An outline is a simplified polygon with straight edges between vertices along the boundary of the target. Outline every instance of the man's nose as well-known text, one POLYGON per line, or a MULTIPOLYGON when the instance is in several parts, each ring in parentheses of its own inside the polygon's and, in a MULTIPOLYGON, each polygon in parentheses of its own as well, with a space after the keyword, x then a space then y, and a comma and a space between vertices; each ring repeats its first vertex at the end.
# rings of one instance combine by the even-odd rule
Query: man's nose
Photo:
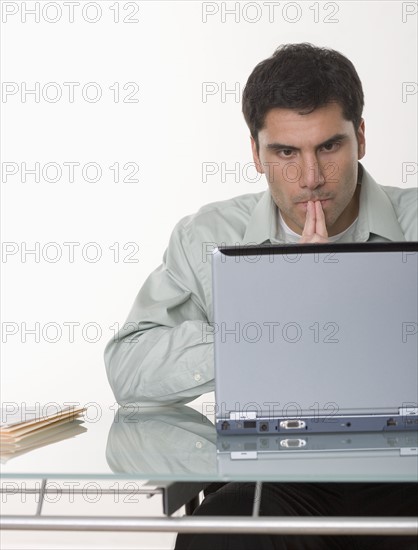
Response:
POLYGON ((300 187, 306 187, 310 189, 315 189, 321 186, 325 183, 325 179, 324 174, 321 167, 317 161, 316 157, 311 157, 302 162, 301 166, 301 170, 300 187))

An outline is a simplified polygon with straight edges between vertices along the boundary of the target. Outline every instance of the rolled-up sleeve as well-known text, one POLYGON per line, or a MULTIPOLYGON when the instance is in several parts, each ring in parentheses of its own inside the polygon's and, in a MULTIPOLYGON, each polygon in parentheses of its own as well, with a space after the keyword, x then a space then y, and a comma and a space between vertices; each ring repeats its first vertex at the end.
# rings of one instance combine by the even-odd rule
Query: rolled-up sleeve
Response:
POLYGON ((124 326, 107 345, 104 353, 108 379, 119 404, 135 404, 145 406, 166 403, 186 403, 201 395, 214 389, 213 346, 213 337, 208 318, 208 302, 210 298, 210 269, 204 265, 199 257, 199 246, 191 243, 191 236, 183 219, 174 230, 161 265, 147 279, 138 294, 124 326))

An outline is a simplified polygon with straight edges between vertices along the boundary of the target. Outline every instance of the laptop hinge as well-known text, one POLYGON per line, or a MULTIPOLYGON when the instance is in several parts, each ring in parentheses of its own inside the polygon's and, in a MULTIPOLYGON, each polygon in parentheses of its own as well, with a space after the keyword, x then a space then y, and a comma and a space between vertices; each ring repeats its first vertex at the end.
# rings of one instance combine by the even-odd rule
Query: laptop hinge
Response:
POLYGON ((242 411, 244 412, 237 411, 239 412, 233 411, 235 412, 230 412, 230 420, 254 420, 257 418, 256 415, 257 413, 254 411, 242 411))

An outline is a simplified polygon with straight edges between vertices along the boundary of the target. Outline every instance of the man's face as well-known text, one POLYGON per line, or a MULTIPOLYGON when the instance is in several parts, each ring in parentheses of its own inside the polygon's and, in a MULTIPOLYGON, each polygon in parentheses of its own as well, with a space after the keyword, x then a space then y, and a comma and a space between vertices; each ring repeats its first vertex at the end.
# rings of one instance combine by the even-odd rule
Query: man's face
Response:
POLYGON ((307 201, 321 201, 329 236, 336 235, 348 227, 357 218, 359 190, 357 190, 358 168, 357 161, 365 155, 364 121, 362 121, 356 135, 352 122, 344 119, 341 106, 334 102, 315 110, 309 114, 301 115, 295 110, 274 108, 266 114, 264 126, 259 132, 259 153, 253 138, 252 143, 253 156, 258 172, 266 174, 273 200, 279 208, 286 223, 296 233, 301 234, 305 224, 307 201))

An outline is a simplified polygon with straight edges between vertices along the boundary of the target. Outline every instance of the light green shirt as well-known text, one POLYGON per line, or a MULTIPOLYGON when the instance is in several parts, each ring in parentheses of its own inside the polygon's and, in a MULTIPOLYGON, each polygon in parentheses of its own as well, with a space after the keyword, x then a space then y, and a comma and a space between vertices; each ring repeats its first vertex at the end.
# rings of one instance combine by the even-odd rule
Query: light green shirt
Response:
MULTIPOLYGON (((239 245, 285 242, 278 221, 278 210, 268 190, 257 194, 249 194, 204 206, 196 214, 185 217, 175 227, 161 265, 147 279, 138 294, 124 326, 105 348, 105 360, 108 378, 118 403, 123 404, 132 403, 144 406, 177 402, 186 403, 207 392, 214 390, 213 338, 209 339, 206 323, 213 322, 211 268, 211 251, 218 245, 239 245)), ((340 241, 418 241, 418 195, 416 189, 402 189, 378 185, 363 167, 358 220, 354 232, 343 235, 340 241)))

